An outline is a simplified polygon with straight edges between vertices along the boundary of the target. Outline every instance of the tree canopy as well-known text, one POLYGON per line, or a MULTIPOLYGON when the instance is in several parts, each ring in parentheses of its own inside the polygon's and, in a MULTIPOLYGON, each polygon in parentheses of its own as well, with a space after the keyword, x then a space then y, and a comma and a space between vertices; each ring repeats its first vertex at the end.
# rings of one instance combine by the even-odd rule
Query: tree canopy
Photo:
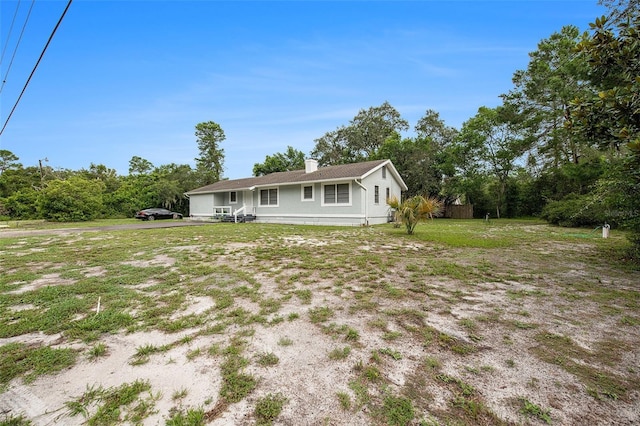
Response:
POLYGON ((592 33, 583 37, 577 48, 588 64, 588 80, 592 88, 592 92, 578 97, 572 103, 573 120, 571 127, 573 133, 587 140, 608 154, 610 167, 596 188, 595 196, 615 212, 632 231, 632 239, 636 253, 640 257, 640 33, 640 3, 634 0, 605 1, 611 9, 609 15, 598 18, 591 25, 592 33))
POLYGON ((359 162, 372 158, 388 138, 409 128, 408 122, 402 118, 399 112, 386 101, 379 106, 361 110, 350 122, 348 126, 342 126, 333 131, 328 132, 321 137, 315 140, 315 146, 311 153, 312 157, 317 159, 320 166, 332 165, 359 162))
POLYGON ((6 150, 0 150, 0 175, 6 170, 17 166, 18 157, 10 151, 6 150))
POLYGON ((197 123, 195 134, 200 155, 195 159, 196 167, 200 180, 202 186, 214 183, 220 180, 223 174, 224 154, 224 150, 220 145, 226 138, 225 134, 220 125, 212 121, 197 123))
MULTIPOLYGON (((634 246, 640 257, 640 59, 640 0, 600 0, 609 10, 607 15, 595 18, 588 31, 582 32, 574 26, 565 26, 539 42, 530 55, 526 69, 514 71, 511 90, 497 96, 503 102, 495 107, 482 106, 457 129, 446 124, 437 111, 428 108, 412 127, 389 102, 361 109, 350 121, 316 138, 309 157, 317 159, 320 167, 377 159, 391 159, 409 188, 404 199, 433 198, 447 203, 457 200, 472 203, 477 217, 493 210, 499 217, 538 216, 558 224, 588 226, 609 224, 631 228, 634 246)), ((0 218, 46 218, 52 220, 87 220, 97 211, 99 217, 130 217, 139 208, 163 206, 188 215, 188 202, 184 192, 223 179, 225 132, 215 121, 205 121, 194 126, 199 154, 194 165, 170 164, 157 166, 140 156, 130 158, 128 176, 120 176, 106 165, 91 163, 89 167, 78 171, 55 169, 48 165, 23 166, 12 152, 0 149, 0 218), (81 203, 77 205, 69 194, 77 192, 81 203)), ((284 152, 267 155, 263 163, 254 163, 253 176, 304 168, 305 153, 289 145, 284 152)))
POLYGON ((283 172, 304 169, 305 165, 305 153, 290 146, 289 145, 284 153, 277 153, 273 155, 267 155, 263 163, 256 163, 253 168, 253 176, 261 176, 276 172, 283 172))

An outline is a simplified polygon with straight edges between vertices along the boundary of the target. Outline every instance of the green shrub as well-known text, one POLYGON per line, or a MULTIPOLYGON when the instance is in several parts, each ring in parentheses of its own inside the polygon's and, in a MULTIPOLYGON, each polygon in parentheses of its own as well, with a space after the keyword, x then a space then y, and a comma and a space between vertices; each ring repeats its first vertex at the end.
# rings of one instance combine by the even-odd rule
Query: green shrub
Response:
POLYGON ((77 176, 73 176, 65 180, 55 180, 48 182, 38 196, 38 211, 43 218, 48 220, 60 222, 67 222, 88 221, 97 218, 102 212, 103 204, 102 197, 102 193, 104 189, 104 183, 96 180, 88 180, 77 176))
POLYGON ((596 202, 590 195, 582 196, 571 195, 562 200, 549 202, 544 208, 541 214, 541 218, 552 224, 568 227, 573 227, 594 226, 601 225, 606 222, 610 224, 616 224, 614 215, 600 203, 596 202))
POLYGON ((38 216, 36 209, 38 193, 35 189, 28 188, 16 192, 3 200, 3 208, 4 212, 14 219, 36 219, 38 216))

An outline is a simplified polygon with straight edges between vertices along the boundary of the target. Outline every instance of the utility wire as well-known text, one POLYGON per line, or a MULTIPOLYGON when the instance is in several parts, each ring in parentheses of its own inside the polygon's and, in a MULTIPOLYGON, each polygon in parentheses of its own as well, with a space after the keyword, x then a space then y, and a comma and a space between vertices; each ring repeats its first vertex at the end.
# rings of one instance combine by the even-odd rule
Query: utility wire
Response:
POLYGON ((14 14, 7 36, 7 42, 6 42, 1 55, 0 58, 0 65, 1 65, 4 58, 4 55, 9 42, 14 24, 18 13, 20 4, 20 0, 18 0, 14 14))
POLYGON ((69 0, 61 16, 53 30, 37 61, 26 82, 19 96, 11 110, 0 132, 0 137, 7 126, 9 121, 24 93, 39 64, 45 53, 58 28, 67 12, 73 0, 69 0))
MULTIPOLYGON (((10 63, 4 76, 2 80, 2 83, 0 87, 0 94, 6 82, 14 60, 16 54, 29 19, 32 10, 36 0, 32 0, 28 13, 23 26, 19 37, 16 45, 13 52, 10 63)), ((2 55, 4 58, 4 50, 2 55)), ((7 45, 9 40, 7 39, 7 45)), ((0 59, 0 63, 2 62, 0 59)), ((6 50, 6 44, 5 47, 6 50)), ((14 18, 15 20, 15 15, 14 18)), ((13 27, 13 22, 12 25, 13 27)))

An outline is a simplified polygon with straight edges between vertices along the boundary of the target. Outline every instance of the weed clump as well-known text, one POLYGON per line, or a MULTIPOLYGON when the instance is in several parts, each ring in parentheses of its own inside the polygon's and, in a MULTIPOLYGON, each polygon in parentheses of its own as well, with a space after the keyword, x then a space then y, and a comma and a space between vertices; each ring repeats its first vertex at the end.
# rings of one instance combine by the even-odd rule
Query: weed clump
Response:
POLYGON ((283 408, 284 404, 289 400, 280 393, 276 394, 269 394, 259 399, 254 410, 254 414, 257 420, 256 424, 263 426, 271 425, 273 421, 279 416, 283 408))

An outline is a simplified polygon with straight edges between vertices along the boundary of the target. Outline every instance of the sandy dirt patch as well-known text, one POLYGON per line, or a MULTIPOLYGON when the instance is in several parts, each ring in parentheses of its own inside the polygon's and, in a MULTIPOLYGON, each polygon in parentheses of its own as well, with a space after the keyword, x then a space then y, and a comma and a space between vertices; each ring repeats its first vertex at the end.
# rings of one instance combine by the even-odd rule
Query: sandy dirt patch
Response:
MULTIPOLYGON (((478 403, 496 417, 479 417, 478 423, 543 425, 545 421, 522 413, 519 402, 523 398, 547 410, 553 424, 603 424, 632 425, 640 423, 640 396, 631 379, 640 380, 640 333, 632 315, 624 325, 622 312, 629 312, 619 292, 637 288, 638 273, 619 275, 580 260, 564 258, 551 265, 498 253, 492 256, 485 250, 456 263, 455 250, 441 252, 421 242, 402 243, 367 235, 353 244, 354 253, 339 253, 346 258, 361 256, 357 266, 326 271, 313 269, 293 257, 268 261, 255 248, 280 247, 308 249, 306 256, 319 255, 353 240, 353 233, 339 232, 325 238, 289 236, 274 242, 215 244, 216 254, 204 259, 206 271, 166 292, 148 289, 162 284, 160 277, 129 285, 140 294, 163 298, 187 292, 178 309, 161 318, 172 321, 195 317, 203 319, 200 325, 173 333, 151 330, 101 335, 99 342, 106 347, 106 355, 91 359, 87 354, 92 345, 66 339, 60 334, 32 333, 0 340, 0 345, 14 343, 76 349, 80 355, 75 365, 57 374, 40 376, 31 384, 15 378, 0 396, 0 414, 23 415, 37 425, 81 425, 87 421, 82 415, 70 416, 67 403, 81 397, 88 389, 116 387, 139 379, 150 382, 154 413, 144 419, 143 425, 163 425, 175 409, 200 408, 209 413, 219 402, 224 379, 220 371, 232 335, 245 341, 242 354, 249 362, 241 371, 258 379, 255 390, 240 401, 226 406, 210 420, 213 425, 254 425, 256 402, 267 394, 281 393, 288 399, 274 425, 385 425, 385 417, 376 412, 382 404, 358 403, 357 382, 368 373, 368 397, 378 402, 390 395, 411 398, 417 413, 409 425, 462 418, 461 424, 476 424, 455 405, 478 403), (617 398, 593 397, 585 382, 562 366, 574 361, 573 357, 546 363, 540 354, 545 337, 570 336, 576 365, 596 364, 602 374, 629 378, 629 392, 617 398), (232 315, 261 317, 260 321, 231 323, 219 334, 209 329, 232 315), (602 289, 611 289, 600 298, 588 298, 581 285, 597 276, 602 289), (135 366, 136 353, 144 346, 169 348, 150 355, 147 362, 135 366), (240 283, 229 280, 229 270, 245 270, 250 277, 240 283), (256 361, 263 354, 275 354, 278 363, 264 367, 256 361), (311 321, 314 310, 330 309, 328 320, 311 321), (234 297, 230 307, 218 308, 223 290, 234 297), (483 271, 487 264, 504 274, 479 272, 455 278, 473 268, 483 271), (603 347, 611 350, 613 362, 595 357, 603 347), (449 275, 439 271, 430 263, 439 255, 449 275), (332 351, 349 347, 348 356, 331 359, 332 351), (341 406, 337 394, 347 395, 352 405, 346 409, 341 406), (182 288, 190 284, 200 288, 195 295, 182 288), (366 256, 379 256, 368 263, 366 256), (576 283, 577 291, 565 283, 576 283), (392 254, 395 262, 385 264, 392 254)), ((139 268, 162 266, 169 270, 181 268, 181 256, 161 253, 139 261, 140 252, 121 264, 139 268)), ((46 286, 72 285, 74 281, 48 272, 7 294, 21 294, 46 286)), ((174 249, 190 256, 214 247, 201 236, 174 249)), ((106 266, 77 269, 84 277, 100 278, 108 274, 106 266)), ((543 256, 554 251, 577 249, 549 244, 532 251, 543 256)), ((8 308, 17 314, 35 308, 31 303, 18 303, 8 308)), ((134 317, 142 308, 128 311, 134 317)), ((154 307, 166 306, 166 299, 154 307)))

